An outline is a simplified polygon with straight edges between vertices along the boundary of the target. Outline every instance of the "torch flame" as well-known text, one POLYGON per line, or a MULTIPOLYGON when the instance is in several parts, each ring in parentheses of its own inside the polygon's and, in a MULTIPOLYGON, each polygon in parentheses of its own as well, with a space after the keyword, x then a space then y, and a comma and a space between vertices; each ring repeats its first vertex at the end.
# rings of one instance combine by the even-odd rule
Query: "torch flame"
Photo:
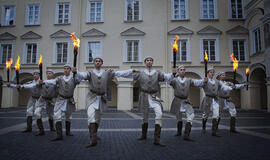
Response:
POLYGON ((39 66, 42 65, 43 61, 42 63, 42 55, 40 55, 39 63, 38 64, 39 66))
POLYGON ((75 36, 75 33, 71 33, 71 37, 73 41, 73 44, 74 48, 78 49, 80 45, 80 39, 75 36))
POLYGON ((173 46, 173 51, 176 52, 178 51, 178 46, 177 42, 179 38, 177 35, 176 35, 173 46))
POLYGON ((246 69, 246 75, 249 75, 250 71, 249 67, 247 68, 246 69))
POLYGON ((206 49, 204 55, 204 60, 207 61, 208 61, 208 55, 206 49))
POLYGON ((6 69, 9 70, 11 65, 13 62, 12 58, 10 58, 9 62, 7 59, 6 64, 6 69))
POLYGON ((236 57, 235 58, 233 52, 231 55, 231 58, 233 62, 233 70, 235 73, 238 67, 238 61, 236 57))
POLYGON ((15 65, 15 70, 18 71, 20 70, 20 56, 18 56, 17 61, 15 65))

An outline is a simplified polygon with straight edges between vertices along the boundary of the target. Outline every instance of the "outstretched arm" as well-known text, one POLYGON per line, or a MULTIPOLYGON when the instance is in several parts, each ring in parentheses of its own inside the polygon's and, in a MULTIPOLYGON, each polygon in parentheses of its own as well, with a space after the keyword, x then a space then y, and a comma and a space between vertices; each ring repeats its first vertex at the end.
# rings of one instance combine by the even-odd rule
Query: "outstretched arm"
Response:
POLYGON ((133 70, 132 69, 128 69, 128 70, 119 71, 115 71, 114 74, 115 77, 120 78, 118 77, 129 78, 133 78, 133 70))
POLYGON ((36 87, 37 85, 37 83, 33 82, 29 84, 27 84, 21 85, 21 88, 27 89, 31 89, 36 87))
POLYGON ((200 80, 192 79, 192 82, 193 86, 198 87, 203 87, 205 84, 205 80, 203 79, 200 80))

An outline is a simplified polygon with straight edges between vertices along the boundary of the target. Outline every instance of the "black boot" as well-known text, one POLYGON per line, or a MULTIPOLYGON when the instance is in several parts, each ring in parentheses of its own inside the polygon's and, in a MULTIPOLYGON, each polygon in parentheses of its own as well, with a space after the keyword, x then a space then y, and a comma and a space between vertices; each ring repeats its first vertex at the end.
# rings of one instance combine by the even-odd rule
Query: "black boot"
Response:
POLYGON ((143 123, 142 126, 142 134, 140 138, 137 140, 146 140, 147 139, 147 135, 148 123, 143 123))
POLYGON ((207 119, 202 119, 202 133, 205 134, 206 132, 206 125, 207 119))
POLYGON ((49 119, 50 132, 51 131, 55 131, 54 124, 53 126, 54 122, 53 124, 53 119, 49 119))
POLYGON ((221 119, 220 116, 217 121, 217 130, 218 132, 218 127, 221 119))
POLYGON ((66 136, 72 136, 74 135, 70 132, 70 128, 71 124, 70 121, 66 121, 65 125, 66 123, 66 136))
POLYGON ((59 121, 57 122, 56 123, 56 129, 57 137, 51 140, 52 141, 56 141, 63 140, 62 131, 62 123, 63 122, 59 121))
POLYGON ((236 122, 236 118, 235 117, 231 117, 230 124, 230 132, 233 133, 240 133, 236 131, 235 126, 236 122))
POLYGON ((42 119, 37 119, 37 125, 39 129, 39 133, 36 134, 36 136, 40 136, 45 135, 45 132, 44 131, 42 119))
MULTIPOLYGON (((97 128, 96 129, 98 133, 99 124, 97 123, 96 123, 97 124, 97 128)), ((101 140, 101 139, 97 134, 97 140, 101 140)))
POLYGON ((27 116, 27 128, 23 131, 21 132, 25 133, 28 132, 32 132, 32 116, 27 116))
POLYGON ((86 146, 86 148, 92 147, 97 145, 97 125, 98 127, 97 123, 90 123, 89 127, 88 125, 90 136, 90 141, 91 141, 89 145, 86 146))
POLYGON ((189 134, 190 135, 191 128, 192 126, 190 122, 187 122, 185 126, 184 136, 184 140, 189 141, 194 141, 190 138, 189 134))
POLYGON ((219 137, 221 136, 217 135, 217 119, 213 118, 212 121, 212 136, 219 137))
POLYGON ((177 134, 174 136, 181 136, 182 132, 182 128, 183 122, 182 121, 178 121, 177 126, 177 134))
POLYGON ((155 124, 154 139, 154 145, 158 145, 163 147, 167 146, 165 145, 160 143, 160 138, 161 128, 159 124, 155 124))

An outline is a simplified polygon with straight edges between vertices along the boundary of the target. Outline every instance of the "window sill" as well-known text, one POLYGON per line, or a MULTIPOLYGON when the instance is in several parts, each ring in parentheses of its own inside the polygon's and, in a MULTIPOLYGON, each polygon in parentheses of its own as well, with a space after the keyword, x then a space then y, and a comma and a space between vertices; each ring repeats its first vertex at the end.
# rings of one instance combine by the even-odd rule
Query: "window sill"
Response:
POLYGON ((34 66, 39 64, 37 63, 24 63, 20 65, 24 66, 34 66))
POLYGON ((52 65, 58 66, 67 64, 65 63, 52 63, 52 65))
POLYGON ((243 18, 230 18, 227 20, 232 21, 245 21, 245 19, 243 18))
POLYGON ((56 23, 53 25, 58 26, 71 25, 71 23, 56 23))
POLYGON ((105 22, 86 22, 86 24, 103 24, 105 22))
POLYGON ((15 25, 0 25, 0 27, 5 28, 11 27, 15 27, 15 25))
MULTIPOLYGON (((176 64, 181 64, 182 63, 189 64, 193 63, 190 61, 176 61, 176 64)), ((173 61, 170 62, 173 64, 173 61)))
POLYGON ((132 21, 124 20, 124 23, 136 23, 143 22, 143 20, 134 20, 132 21))
MULTIPOLYGON (((250 63, 250 61, 238 61, 238 63, 245 64, 246 63, 250 63)), ((231 61, 230 63, 232 64, 234 62, 231 61)))
POLYGON ((33 27, 40 26, 40 24, 26 24, 23 26, 28 27, 33 27))
POLYGON ((123 64, 143 64, 143 62, 123 62, 123 64))
POLYGON ((190 21, 190 19, 172 19, 171 22, 177 22, 190 21))
POLYGON ((219 19, 200 19, 200 21, 219 21, 219 19))
MULTIPOLYGON (((208 61, 207 63, 209 64, 210 63, 215 64, 213 63, 217 63, 217 64, 222 62, 218 61, 208 61)), ((201 64, 204 64, 204 61, 201 61, 201 64)))

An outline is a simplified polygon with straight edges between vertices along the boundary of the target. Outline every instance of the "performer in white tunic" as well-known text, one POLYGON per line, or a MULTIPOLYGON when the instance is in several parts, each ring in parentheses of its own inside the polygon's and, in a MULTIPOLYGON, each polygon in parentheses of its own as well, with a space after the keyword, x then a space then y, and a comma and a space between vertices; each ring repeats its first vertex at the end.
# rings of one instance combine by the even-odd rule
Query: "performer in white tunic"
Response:
POLYGON ((184 136, 184 140, 190 141, 190 133, 192 125, 192 122, 194 118, 194 111, 192 106, 188 98, 189 94, 189 91, 191 86, 202 87, 206 82, 206 78, 203 80, 197 80, 185 77, 185 67, 182 65, 178 67, 178 74, 179 76, 173 79, 170 83, 174 90, 174 98, 171 105, 171 109, 170 112, 176 114, 177 124, 177 132, 176 136, 181 136, 182 132, 182 123, 183 125, 182 118, 182 113, 184 113, 185 112, 187 120, 185 127, 184 136))
POLYGON ((155 113, 155 125, 154 140, 154 144, 157 145, 166 146, 160 143, 160 136, 162 124, 162 107, 161 100, 158 96, 159 82, 169 81, 173 78, 173 74, 165 74, 152 68, 153 62, 153 58, 151 57, 146 57, 144 60, 145 66, 146 64, 146 69, 138 71, 136 71, 125 76, 127 78, 132 78, 137 81, 139 82, 140 89, 139 102, 139 112, 143 112, 142 132, 142 136, 138 139, 141 140, 146 140, 147 136, 148 122, 148 116, 149 108, 153 109, 155 113))
MULTIPOLYGON (((56 138, 51 141, 63 140, 62 131, 62 117, 65 117, 66 131, 66 135, 69 136, 73 136, 70 131, 71 121, 70 123, 72 111, 75 111, 75 104, 73 96, 75 87, 79 82, 75 79, 74 79, 72 74, 71 73, 71 67, 69 64, 65 64, 67 65, 64 65, 64 75, 51 80, 44 80, 45 85, 54 85, 58 87, 58 94, 54 108, 54 118, 56 122, 56 130, 57 134, 56 138)), ((43 81, 40 81, 42 85, 43 81)))
POLYGON ((203 112, 202 117, 202 133, 205 134, 206 130, 206 123, 209 116, 210 112, 212 112, 212 136, 218 136, 219 138, 219 135, 217 135, 217 120, 219 117, 219 106, 217 100, 218 97, 217 96, 219 88, 221 88, 224 90, 232 90, 232 88, 228 86, 224 85, 219 81, 213 78, 215 72, 213 68, 211 68, 207 70, 208 81, 203 87, 205 93, 205 97, 204 97, 200 107, 203 112))
POLYGON ((26 84, 22 85, 8 84, 11 88, 28 89, 30 89, 31 93, 31 96, 28 101, 26 113, 27 121, 27 128, 22 132, 31 132, 32 130, 32 121, 37 102, 40 96, 40 91, 41 87, 37 87, 35 86, 39 83, 38 82, 40 75, 38 70, 35 70, 33 73, 33 78, 34 80, 26 84))
MULTIPOLYGON (((37 124, 40 131, 37 135, 37 136, 46 134, 45 133, 43 128, 42 117, 42 112, 45 108, 47 112, 50 129, 50 131, 55 131, 53 121, 53 117, 54 111, 53 113, 55 101, 57 94, 56 86, 52 85, 41 85, 41 95, 37 103, 37 105, 34 113, 37 120, 37 124)), ((46 74, 48 80, 55 78, 54 77, 54 72, 50 69, 46 71, 46 74)), ((40 84, 36 86, 40 88, 40 84)))
POLYGON ((106 95, 108 83, 110 81, 116 76, 117 77, 121 77, 119 76, 127 74, 133 71, 120 71, 114 72, 111 70, 104 70, 101 68, 103 64, 103 59, 99 57, 94 58, 94 63, 95 69, 85 72, 77 72, 77 68, 72 68, 72 72, 76 73, 77 79, 82 80, 88 80, 89 84, 89 92, 87 98, 86 109, 88 117, 88 125, 90 136, 90 140, 91 140, 90 144, 85 147, 89 147, 96 146, 97 144, 97 132, 100 121, 101 116, 101 112, 105 110, 106 100, 106 95))
MULTIPOLYGON (((220 117, 219 115, 218 124, 217 124, 218 126, 221 119, 222 113, 226 110, 228 110, 230 114, 231 117, 230 122, 230 132, 233 133, 237 133, 236 128, 235 130, 236 118, 236 110, 235 106, 232 101, 231 98, 230 94, 230 90, 225 90, 222 88, 221 87, 218 91, 218 100, 220 108, 219 109, 220 113, 219 111, 220 117)), ((234 85, 233 83, 225 81, 226 75, 226 73, 224 72, 222 72, 219 77, 220 78, 220 82, 224 85, 230 86, 234 89, 240 89, 245 87, 249 83, 241 84, 236 84, 234 85)))

